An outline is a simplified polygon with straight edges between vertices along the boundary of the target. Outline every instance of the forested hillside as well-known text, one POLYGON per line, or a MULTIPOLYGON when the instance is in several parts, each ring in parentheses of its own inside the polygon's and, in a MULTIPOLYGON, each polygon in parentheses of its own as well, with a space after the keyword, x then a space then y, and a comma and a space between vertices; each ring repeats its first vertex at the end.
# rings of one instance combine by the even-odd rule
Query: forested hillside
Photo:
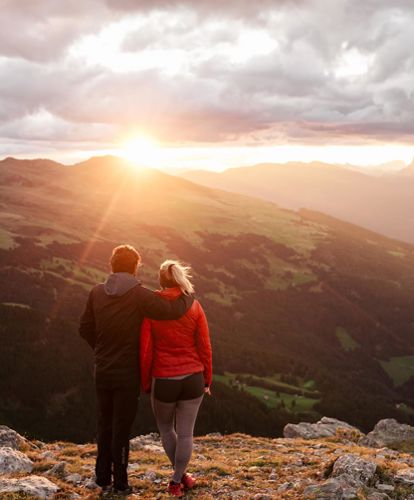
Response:
MULTIPOLYGON (((0 241, 0 421, 39 438, 61 438, 79 441, 90 439, 94 436, 94 405, 91 352, 77 334, 77 322, 90 287, 106 277, 110 252, 117 243, 128 242, 140 249, 144 264, 139 273, 145 285, 156 288, 157 265, 164 259, 177 257, 193 265, 198 298, 203 302, 210 322, 216 378, 213 389, 214 396, 204 404, 197 431, 245 432, 262 435, 277 435, 287 421, 316 420, 322 413, 345 420, 366 430, 381 418, 392 417, 414 424, 414 349, 413 340, 414 248, 315 212, 291 212, 264 201, 205 187, 152 170, 134 170, 116 158, 106 157, 67 167, 46 160, 24 161, 9 159, 0 162, 1 196, 0 241)), ((136 430, 144 432, 154 429, 148 403, 144 398, 136 430)))

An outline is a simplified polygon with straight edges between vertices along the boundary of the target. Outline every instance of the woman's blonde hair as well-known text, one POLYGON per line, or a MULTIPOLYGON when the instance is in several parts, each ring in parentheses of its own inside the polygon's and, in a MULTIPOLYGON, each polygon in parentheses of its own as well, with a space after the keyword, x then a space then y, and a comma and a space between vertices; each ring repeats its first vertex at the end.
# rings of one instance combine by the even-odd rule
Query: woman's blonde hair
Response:
POLYGON ((184 294, 188 295, 194 293, 194 287, 190 280, 192 278, 191 271, 191 267, 187 266, 180 262, 175 260, 166 260, 161 264, 159 273, 160 279, 160 285, 164 288, 173 287, 178 286, 184 294))

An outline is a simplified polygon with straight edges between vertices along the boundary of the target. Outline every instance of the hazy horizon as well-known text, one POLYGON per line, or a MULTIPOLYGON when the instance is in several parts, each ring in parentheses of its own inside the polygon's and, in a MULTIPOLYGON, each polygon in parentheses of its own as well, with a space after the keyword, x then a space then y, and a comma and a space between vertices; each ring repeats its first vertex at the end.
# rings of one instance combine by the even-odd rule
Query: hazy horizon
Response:
POLYGON ((104 0, 75 1, 67 5, 45 0, 29 4, 21 0, 2 1, 0 17, 3 29, 0 39, 0 157, 50 158, 65 163, 74 163, 95 155, 114 154, 127 157, 146 166, 158 166, 165 170, 200 168, 214 170, 263 162, 318 161, 366 166, 398 160, 409 164, 414 156, 413 96, 411 86, 414 59, 412 54, 414 7, 408 0, 398 0, 391 5, 383 0, 361 4, 355 0, 340 0, 334 4, 325 0, 294 0, 251 2, 232 0, 223 5, 214 0, 195 4, 189 0, 141 2, 104 0))

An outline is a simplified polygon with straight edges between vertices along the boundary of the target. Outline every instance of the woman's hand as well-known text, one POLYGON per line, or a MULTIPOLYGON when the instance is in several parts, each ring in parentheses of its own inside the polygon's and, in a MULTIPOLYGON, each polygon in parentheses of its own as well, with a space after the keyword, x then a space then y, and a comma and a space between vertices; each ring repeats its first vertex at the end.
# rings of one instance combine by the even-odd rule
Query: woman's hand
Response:
POLYGON ((205 387, 204 392, 206 394, 209 396, 213 395, 211 393, 210 387, 205 387))

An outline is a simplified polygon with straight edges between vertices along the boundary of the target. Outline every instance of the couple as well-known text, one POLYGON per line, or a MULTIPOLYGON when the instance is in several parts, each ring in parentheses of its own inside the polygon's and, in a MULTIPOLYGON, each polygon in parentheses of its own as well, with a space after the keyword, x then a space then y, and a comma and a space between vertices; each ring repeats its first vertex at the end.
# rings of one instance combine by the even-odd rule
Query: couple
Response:
POLYGON ((90 292, 85 309, 81 317, 79 332, 93 349, 95 357, 95 381, 97 400, 98 423, 96 473, 96 483, 106 492, 128 495, 132 493, 127 476, 130 431, 137 411, 140 381, 142 391, 151 394, 151 402, 164 449, 173 467, 173 474, 167 489, 172 496, 182 497, 185 489, 193 488, 195 481, 186 471, 192 451, 194 425, 201 402, 205 393, 209 394, 212 380, 212 355, 207 320, 201 305, 193 297, 194 289, 190 279, 190 268, 169 259, 160 266, 159 277, 161 291, 154 292, 140 285, 136 275, 141 259, 139 254, 131 245, 120 245, 113 250, 110 262, 112 271, 105 283, 97 285, 90 292))

